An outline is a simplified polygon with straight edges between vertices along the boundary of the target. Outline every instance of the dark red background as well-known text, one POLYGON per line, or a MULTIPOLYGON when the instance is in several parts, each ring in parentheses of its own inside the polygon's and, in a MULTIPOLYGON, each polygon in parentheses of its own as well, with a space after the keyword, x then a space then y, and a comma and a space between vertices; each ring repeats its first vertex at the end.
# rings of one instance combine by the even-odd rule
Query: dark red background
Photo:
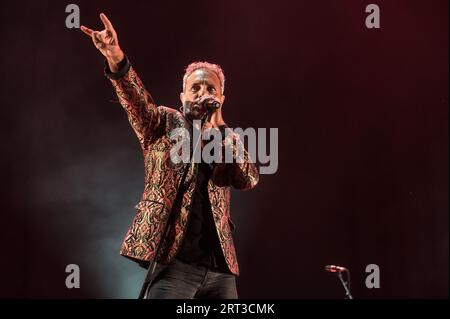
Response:
MULTIPOLYGON (((275 175, 263 175, 255 191, 232 193, 232 214, 237 226, 235 237, 242 275, 237 281, 241 298, 343 298, 343 291, 336 276, 322 270, 327 263, 347 266, 352 272, 352 290, 355 298, 448 298, 448 1, 333 1, 79 1, 82 24, 100 29, 99 12, 105 12, 114 24, 122 47, 158 103, 178 107, 184 66, 197 59, 221 64, 227 78, 224 117, 229 126, 279 128, 279 169, 275 175), (365 6, 375 2, 381 7, 381 30, 365 28, 365 6), (381 289, 365 288, 365 266, 374 263, 381 267, 381 289)), ((111 85, 102 75, 103 60, 87 37, 78 30, 65 28, 65 6, 71 2, 41 1, 1 2, 0 8, 3 169, 0 297, 115 298, 136 298, 145 272, 117 254, 120 244, 133 215, 143 187, 143 166, 139 145, 120 106, 110 101, 115 99, 111 85), (81 288, 70 290, 64 286, 66 264, 77 263, 81 269, 81 288)))

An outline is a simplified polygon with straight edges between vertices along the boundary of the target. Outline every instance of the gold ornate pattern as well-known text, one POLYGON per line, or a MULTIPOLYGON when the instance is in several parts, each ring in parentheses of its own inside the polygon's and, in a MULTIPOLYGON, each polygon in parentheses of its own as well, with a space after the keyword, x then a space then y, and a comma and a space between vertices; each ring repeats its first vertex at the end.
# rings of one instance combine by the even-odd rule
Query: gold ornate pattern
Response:
MULTIPOLYGON (((141 200, 136 206, 137 212, 125 237, 119 253, 145 266, 155 257, 155 251, 163 232, 176 195, 176 190, 183 173, 184 163, 174 164, 170 157, 170 149, 176 142, 169 139, 169 134, 173 129, 186 127, 186 122, 184 116, 176 110, 162 106, 156 106, 151 96, 145 89, 141 81, 132 67, 121 79, 111 80, 120 102, 127 114, 130 123, 137 136, 143 152, 145 172, 145 185, 141 200)), ((235 228, 230 216, 230 187, 243 190, 255 187, 258 182, 259 176, 256 166, 249 160, 248 153, 244 150, 244 159, 242 163, 216 164, 208 185, 208 192, 215 225, 225 259, 230 270, 234 275, 239 275, 239 269, 231 231, 235 228)), ((169 226, 169 233, 166 239, 162 244, 160 252, 156 258, 158 262, 168 263, 175 257, 180 247, 186 231, 192 198, 195 185, 195 165, 188 172, 183 189, 184 191, 180 208, 175 210, 177 214, 169 226)), ((224 140, 223 147, 230 147, 234 157, 238 148, 243 149, 243 145, 237 134, 232 133, 224 140)))

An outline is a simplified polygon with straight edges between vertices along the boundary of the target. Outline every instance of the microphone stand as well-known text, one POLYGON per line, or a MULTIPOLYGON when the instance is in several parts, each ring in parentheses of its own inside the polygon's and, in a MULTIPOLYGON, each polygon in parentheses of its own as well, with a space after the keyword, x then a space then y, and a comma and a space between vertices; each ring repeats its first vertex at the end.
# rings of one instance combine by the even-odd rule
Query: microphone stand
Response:
POLYGON ((353 299, 353 298, 350 292, 350 274, 348 270, 346 270, 347 275, 348 279, 347 281, 344 280, 341 271, 338 271, 337 274, 339 278, 342 285, 343 286, 346 293, 346 299, 353 299))
MULTIPOLYGON (((164 230, 163 235, 160 240, 158 244, 153 258, 150 264, 143 284, 139 295, 138 299, 145 299, 147 291, 150 285, 154 279, 155 270, 157 265, 156 259, 158 255, 162 245, 166 238, 168 233, 170 223, 175 217, 175 209, 178 205, 178 201, 181 200, 182 196, 181 188, 183 187, 189 169, 192 165, 192 161, 198 145, 201 139, 203 129, 207 121, 204 121, 200 129, 200 133, 194 147, 193 146, 193 151, 190 155, 190 159, 189 164, 185 166, 184 172, 177 189, 176 196, 167 220, 164 230)), ((201 120, 209 118, 211 114, 210 110, 207 109, 207 111, 201 120)), ((195 128, 192 122, 193 133, 195 128)))

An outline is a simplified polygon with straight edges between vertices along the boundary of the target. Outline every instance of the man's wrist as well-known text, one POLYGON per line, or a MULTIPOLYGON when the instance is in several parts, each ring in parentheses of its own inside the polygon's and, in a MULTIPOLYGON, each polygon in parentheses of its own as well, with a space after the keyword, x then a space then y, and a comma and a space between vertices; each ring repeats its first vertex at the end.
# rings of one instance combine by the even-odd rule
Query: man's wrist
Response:
POLYGON ((105 62, 105 71, 104 69, 105 76, 112 80, 117 80, 122 77, 127 73, 131 66, 129 60, 126 55, 124 55, 122 60, 117 63, 116 65, 117 69, 115 71, 111 69, 110 63, 107 59, 105 62))
POLYGON ((118 56, 108 58, 107 60, 110 70, 114 73, 118 73, 116 72, 120 69, 119 64, 124 61, 125 55, 121 49, 120 52, 116 55, 118 56))

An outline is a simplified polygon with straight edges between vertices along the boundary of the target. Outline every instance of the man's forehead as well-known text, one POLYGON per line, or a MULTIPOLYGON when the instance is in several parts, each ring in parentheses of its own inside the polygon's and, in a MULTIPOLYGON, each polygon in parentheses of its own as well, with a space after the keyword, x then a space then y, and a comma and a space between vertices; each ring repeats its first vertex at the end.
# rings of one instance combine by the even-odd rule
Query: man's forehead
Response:
POLYGON ((211 81, 220 83, 220 81, 218 77, 214 72, 207 69, 197 69, 186 79, 188 80, 186 81, 195 83, 196 82, 202 82, 207 81, 211 82, 211 81))

